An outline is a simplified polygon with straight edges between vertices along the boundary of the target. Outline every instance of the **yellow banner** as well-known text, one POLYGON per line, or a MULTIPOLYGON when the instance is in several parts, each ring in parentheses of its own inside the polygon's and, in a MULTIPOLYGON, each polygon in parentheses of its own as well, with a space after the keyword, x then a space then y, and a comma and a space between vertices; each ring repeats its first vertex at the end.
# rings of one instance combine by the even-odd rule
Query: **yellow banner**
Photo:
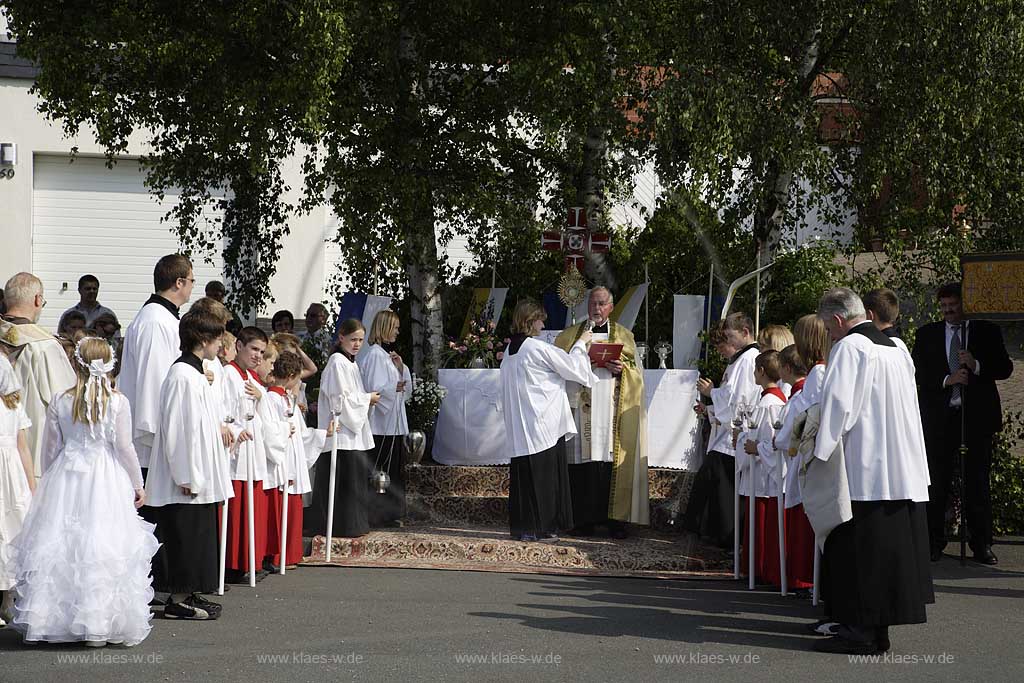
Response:
POLYGON ((1011 253, 971 254, 961 257, 963 304, 965 315, 977 319, 1007 320, 1024 319, 1024 252, 1011 253))

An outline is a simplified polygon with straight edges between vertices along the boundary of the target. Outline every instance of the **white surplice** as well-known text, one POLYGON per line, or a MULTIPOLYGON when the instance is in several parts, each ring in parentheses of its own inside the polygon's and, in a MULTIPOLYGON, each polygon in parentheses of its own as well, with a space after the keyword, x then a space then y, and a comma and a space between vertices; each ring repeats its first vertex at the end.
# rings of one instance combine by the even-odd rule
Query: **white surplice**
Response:
MULTIPOLYGON (((719 423, 713 431, 708 444, 707 452, 713 451, 732 456, 736 453, 732 445, 732 421, 735 409, 740 401, 744 401, 749 405, 755 404, 762 390, 754 381, 754 363, 760 352, 757 347, 751 347, 741 353, 737 359, 726 367, 720 386, 710 390, 714 417, 719 423)), ((738 449, 742 449, 742 444, 737 440, 738 449)))
POLYGON ((146 303, 129 325, 124 336, 120 372, 117 379, 117 387, 127 397, 132 409, 134 443, 142 468, 148 467, 154 437, 162 414, 161 395, 163 383, 174 361, 180 356, 179 321, 166 307, 158 303, 146 303))
POLYGON ((364 387, 358 366, 341 353, 337 352, 331 355, 321 374, 321 383, 317 406, 318 424, 319 428, 326 429, 332 417, 330 396, 341 396, 341 409, 335 434, 338 450, 368 451, 374 448, 373 437, 369 422, 370 402, 370 395, 364 387))
POLYGON ((147 506, 156 507, 172 504, 205 504, 224 501, 233 496, 228 458, 223 446, 221 434, 221 398, 217 387, 211 386, 205 374, 188 363, 178 362, 172 364, 163 385, 160 399, 163 407, 153 445, 146 482, 147 506), (181 487, 187 485, 196 496, 185 495, 181 487))
POLYGON ((356 363, 360 370, 364 388, 369 392, 380 392, 381 400, 370 409, 370 425, 372 433, 376 435, 404 435, 409 433, 406 406, 413 388, 411 375, 407 365, 403 365, 403 372, 399 372, 387 351, 377 344, 364 346, 364 352, 357 357, 356 363), (406 382, 405 391, 400 393, 396 391, 397 383, 403 380, 406 382))
POLYGON ((287 436, 287 426, 273 414, 266 401, 266 392, 251 371, 243 370, 233 363, 225 367, 225 401, 235 400, 238 407, 239 426, 253 434, 252 442, 235 442, 231 452, 231 480, 247 481, 249 456, 246 449, 252 449, 252 480, 261 482, 264 490, 274 488, 280 483, 275 471, 284 461, 287 436), (244 421, 243 409, 246 384, 255 387, 260 394, 251 425, 244 421))
POLYGON ((864 334, 851 332, 833 345, 823 380, 821 399, 821 419, 813 456, 827 461, 839 442, 843 444, 851 501, 910 500, 916 502, 928 501, 929 476, 915 380, 915 366, 905 345, 896 339, 892 347, 875 343, 864 334))
POLYGON ((527 337, 515 354, 506 353, 500 366, 503 402, 503 414, 506 431, 506 446, 509 457, 518 457, 539 453, 555 445, 563 436, 576 434, 577 430, 567 394, 566 382, 575 382, 578 386, 590 387, 595 381, 585 344, 577 341, 568 353, 553 345, 527 337))
POLYGON ((800 456, 789 457, 788 452, 792 441, 791 436, 795 419, 804 413, 813 405, 817 405, 820 401, 822 382, 825 370, 824 364, 816 364, 807 375, 802 390, 791 397, 786 409, 782 428, 775 434, 775 445, 784 458, 785 478, 785 508, 791 508, 802 503, 803 498, 799 483, 799 471, 803 462, 800 456))
MULTIPOLYGON (((592 367, 591 372, 591 383, 587 389, 580 383, 568 384, 568 391, 573 400, 575 428, 580 437, 574 440, 569 449, 569 464, 582 464, 590 462, 614 462, 615 397, 616 377, 606 368, 592 367), (582 405, 585 400, 588 404, 582 405)), ((608 343, 609 333, 593 333, 591 342, 584 347, 587 352, 592 342, 608 343)))
POLYGON ((775 432, 768 413, 769 408, 783 406, 787 403, 771 392, 760 397, 757 404, 760 419, 757 429, 751 430, 745 426, 737 438, 736 458, 741 470, 738 485, 740 495, 751 496, 751 476, 750 467, 755 457, 745 452, 745 442, 751 440, 756 442, 758 452, 754 479, 755 484, 754 493, 757 497, 777 497, 781 483, 777 468, 778 463, 776 454, 772 447, 772 439, 775 432))
POLYGON ((294 405, 292 416, 288 417, 287 413, 291 399, 273 391, 268 391, 265 397, 269 410, 279 416, 280 420, 296 428, 289 438, 284 461, 288 479, 294 483, 289 487, 289 495, 304 494, 312 491, 309 469, 316 461, 325 448, 326 438, 326 431, 306 427, 301 411, 294 405))

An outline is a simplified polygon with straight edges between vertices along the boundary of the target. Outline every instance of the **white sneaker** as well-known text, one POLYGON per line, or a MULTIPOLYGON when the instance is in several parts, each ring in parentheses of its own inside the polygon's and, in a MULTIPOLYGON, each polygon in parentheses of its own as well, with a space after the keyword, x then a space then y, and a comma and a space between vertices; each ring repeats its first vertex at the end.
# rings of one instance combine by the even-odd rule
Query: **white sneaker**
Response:
POLYGON ((105 641, 85 641, 84 643, 86 647, 98 648, 105 647, 108 643, 105 641))

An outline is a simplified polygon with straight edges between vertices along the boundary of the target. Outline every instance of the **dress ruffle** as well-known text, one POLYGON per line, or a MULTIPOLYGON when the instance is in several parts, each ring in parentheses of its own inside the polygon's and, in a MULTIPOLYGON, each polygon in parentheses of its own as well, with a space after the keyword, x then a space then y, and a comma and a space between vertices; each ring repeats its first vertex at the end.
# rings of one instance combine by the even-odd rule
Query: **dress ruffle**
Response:
POLYGON ((59 460, 42 479, 21 533, 13 542, 13 562, 16 572, 14 616, 11 625, 28 641, 64 642, 101 641, 134 645, 145 639, 151 630, 149 604, 154 595, 150 574, 151 560, 158 548, 153 525, 143 520, 134 508, 132 487, 127 474, 110 454, 102 453, 93 458, 89 468, 69 467, 67 460, 59 460))

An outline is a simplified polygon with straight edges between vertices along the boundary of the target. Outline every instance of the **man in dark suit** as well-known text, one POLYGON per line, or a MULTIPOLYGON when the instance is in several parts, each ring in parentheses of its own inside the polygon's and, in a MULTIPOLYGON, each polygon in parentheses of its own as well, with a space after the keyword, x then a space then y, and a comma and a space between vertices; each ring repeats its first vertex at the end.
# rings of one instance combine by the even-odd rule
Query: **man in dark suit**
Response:
POLYGON ((965 409, 968 451, 965 458, 965 495, 964 508, 974 560, 994 566, 998 561, 991 548, 992 534, 990 487, 989 479, 994 435, 1002 430, 1002 408, 995 381, 1008 378, 1014 368, 1004 345, 1000 328, 991 322, 976 320, 966 321, 966 333, 961 328, 964 321, 960 283, 950 283, 938 289, 937 298, 944 321, 927 324, 918 330, 913 351, 930 475, 928 518, 932 561, 938 561, 946 544, 945 516, 953 470, 961 441, 961 421, 965 409))

